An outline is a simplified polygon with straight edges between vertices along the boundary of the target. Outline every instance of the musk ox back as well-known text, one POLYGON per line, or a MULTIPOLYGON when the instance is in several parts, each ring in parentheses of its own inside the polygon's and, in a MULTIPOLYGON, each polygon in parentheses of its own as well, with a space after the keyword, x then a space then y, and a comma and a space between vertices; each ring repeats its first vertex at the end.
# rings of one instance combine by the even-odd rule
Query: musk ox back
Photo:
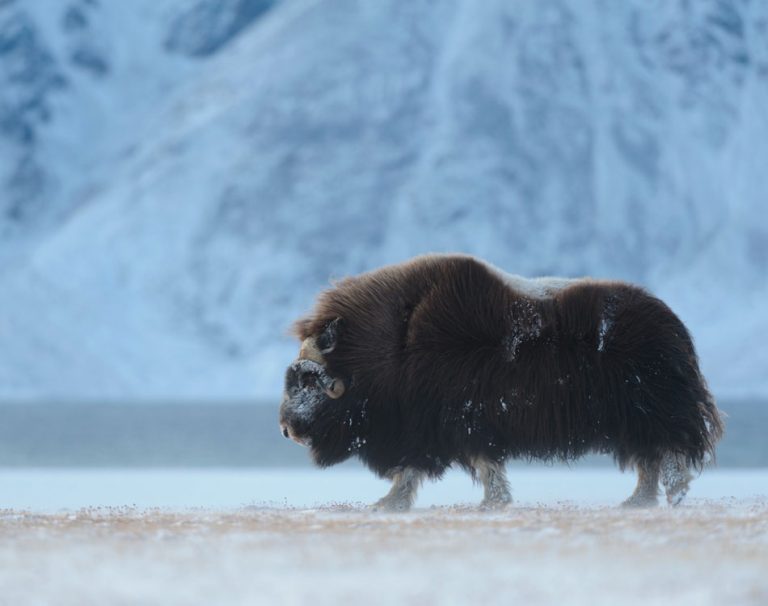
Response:
POLYGON ((288 368, 280 419, 282 434, 308 446, 316 463, 324 467, 357 455, 373 472, 393 479, 392 491, 376 504, 383 509, 408 510, 424 477, 439 478, 450 465, 460 465, 485 485, 484 507, 499 507, 511 502, 503 462, 514 458, 570 461, 590 452, 611 453, 621 468, 636 467, 639 477, 637 488, 624 505, 655 505, 660 478, 670 504, 678 504, 687 491, 691 468, 700 468, 711 455, 722 432, 721 418, 700 372, 692 341, 686 327, 664 303, 640 288, 625 283, 587 279, 528 279, 507 275, 488 264, 468 256, 430 255, 343 280, 320 295, 313 312, 294 326, 302 345, 298 359, 288 368))

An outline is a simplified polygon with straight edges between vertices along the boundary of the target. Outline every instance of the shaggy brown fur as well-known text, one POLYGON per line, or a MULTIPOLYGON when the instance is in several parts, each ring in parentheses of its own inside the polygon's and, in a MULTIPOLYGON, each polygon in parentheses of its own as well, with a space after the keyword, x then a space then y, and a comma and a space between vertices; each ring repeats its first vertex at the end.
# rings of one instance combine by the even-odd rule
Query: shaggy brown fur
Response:
POLYGON ((325 365, 289 367, 281 418, 286 433, 311 444, 314 460, 325 467, 355 454, 382 477, 406 468, 437 477, 454 462, 474 472, 477 459, 500 463, 509 458, 572 460, 588 452, 612 453, 621 467, 638 465, 654 478, 665 456, 673 456, 689 467, 701 467, 723 432, 720 416, 699 369, 689 331, 665 304, 642 289, 625 283, 585 279, 552 284, 518 281, 469 256, 432 255, 342 280, 320 296, 313 312, 294 326, 300 340, 312 339, 324 353, 325 365), (347 391, 338 400, 322 396, 322 386, 335 379, 343 381, 347 391))

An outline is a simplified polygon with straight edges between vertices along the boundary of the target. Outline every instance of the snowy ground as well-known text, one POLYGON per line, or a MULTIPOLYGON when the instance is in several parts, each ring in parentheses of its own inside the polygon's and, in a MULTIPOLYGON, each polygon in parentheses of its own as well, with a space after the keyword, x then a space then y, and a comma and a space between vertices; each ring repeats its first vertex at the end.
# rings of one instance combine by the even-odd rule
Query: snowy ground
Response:
POLYGON ((696 481, 685 507, 626 512, 612 506, 631 491, 632 477, 608 470, 510 469, 517 502, 509 511, 487 514, 474 509, 480 493, 462 474, 450 474, 443 483, 426 485, 414 512, 400 515, 371 513, 359 503, 380 496, 387 486, 355 468, 336 471, 124 471, 40 470, 0 471, 0 484, 6 509, 0 512, 0 605, 21 604, 105 605, 116 604, 496 604, 766 604, 768 594, 768 471, 709 471, 696 481))

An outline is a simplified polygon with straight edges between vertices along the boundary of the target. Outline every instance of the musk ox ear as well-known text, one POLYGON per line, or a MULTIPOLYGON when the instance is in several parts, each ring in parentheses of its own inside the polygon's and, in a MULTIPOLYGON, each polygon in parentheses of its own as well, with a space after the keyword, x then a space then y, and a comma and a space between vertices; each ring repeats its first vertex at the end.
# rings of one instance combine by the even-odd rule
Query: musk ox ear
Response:
POLYGON ((341 318, 336 318, 327 324, 316 340, 317 346, 321 354, 326 354, 331 352, 336 348, 341 318))

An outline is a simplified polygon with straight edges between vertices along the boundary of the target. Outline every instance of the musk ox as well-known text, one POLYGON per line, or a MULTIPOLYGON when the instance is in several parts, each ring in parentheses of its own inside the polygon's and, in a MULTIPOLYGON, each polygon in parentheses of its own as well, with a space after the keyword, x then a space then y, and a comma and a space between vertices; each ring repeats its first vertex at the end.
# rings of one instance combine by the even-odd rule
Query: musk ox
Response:
POLYGON ((718 410, 702 376, 689 332, 667 305, 639 287, 616 281, 550 278, 527 279, 505 273, 483 261, 464 255, 430 255, 342 280, 321 294, 312 313, 295 324, 294 331, 302 343, 298 357, 287 370, 279 423, 283 434, 309 447, 314 461, 323 468, 357 455, 372 471, 393 481, 392 489, 375 506, 385 510, 408 510, 424 477, 439 478, 450 465, 459 465, 484 485, 483 508, 503 507, 512 501, 503 463, 511 458, 572 461, 588 452, 610 453, 621 468, 636 467, 639 478, 635 492, 623 503, 628 506, 656 505, 660 478, 669 503, 676 506, 686 494, 692 473, 711 457, 723 428, 718 410))

